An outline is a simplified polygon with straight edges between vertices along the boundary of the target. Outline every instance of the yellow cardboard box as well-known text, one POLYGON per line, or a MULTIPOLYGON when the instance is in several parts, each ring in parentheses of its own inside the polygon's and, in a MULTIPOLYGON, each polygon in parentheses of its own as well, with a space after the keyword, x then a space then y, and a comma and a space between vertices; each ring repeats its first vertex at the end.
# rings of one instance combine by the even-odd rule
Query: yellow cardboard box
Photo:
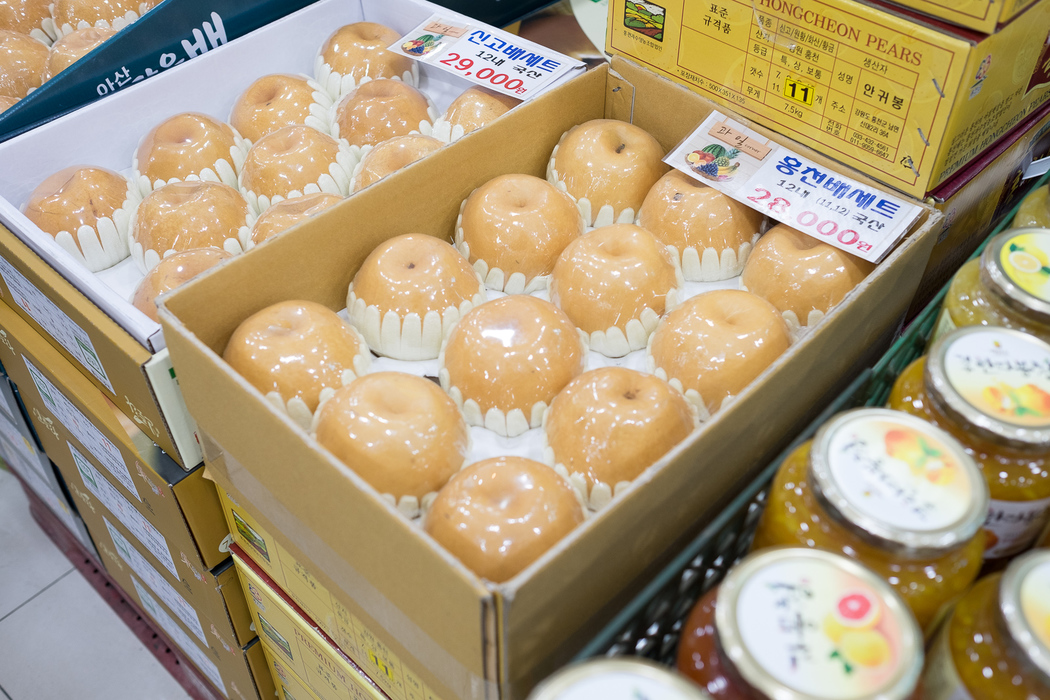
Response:
POLYGON ((957 25, 985 33, 994 32, 997 26, 1007 22, 1036 1, 1033 0, 893 0, 893 3, 907 7, 934 18, 939 18, 957 25))
POLYGON ((322 700, 295 673, 264 645, 260 644, 272 675, 272 679, 278 691, 277 696, 280 700, 322 700))
MULTIPOLYGON (((293 554, 271 535, 267 527, 231 494, 232 486, 216 483, 234 543, 275 586, 348 656, 393 700, 420 700, 438 697, 389 645, 383 643, 362 618, 367 616, 360 610, 351 611, 331 591, 321 570, 300 554, 293 554)), ((204 434, 205 458, 214 460, 216 477, 228 471, 221 454, 204 434)))
POLYGON ((657 3, 610 0, 607 51, 632 59, 711 99, 915 197, 922 198, 998 140, 1050 98, 1050 0, 1039 0, 995 34, 982 36, 944 26, 935 27, 875 5, 849 0, 661 0, 657 3))
POLYGON ((250 619, 243 605, 230 607, 212 571, 229 558, 219 547, 228 532, 213 485, 203 478, 203 466, 188 474, 172 462, 105 398, 103 394, 15 312, 0 303, 0 351, 10 378, 21 388, 21 396, 46 454, 57 466, 95 542, 112 527, 141 551, 143 562, 171 585, 192 609, 222 625, 230 638, 250 639, 250 619))
MULTIPOLYGON (((231 548, 231 553, 261 641, 274 657, 286 663, 313 693, 323 700, 388 700, 377 684, 304 615, 284 593, 234 544, 231 548)), ((424 694, 411 698, 415 700, 437 700, 436 696, 424 694)))

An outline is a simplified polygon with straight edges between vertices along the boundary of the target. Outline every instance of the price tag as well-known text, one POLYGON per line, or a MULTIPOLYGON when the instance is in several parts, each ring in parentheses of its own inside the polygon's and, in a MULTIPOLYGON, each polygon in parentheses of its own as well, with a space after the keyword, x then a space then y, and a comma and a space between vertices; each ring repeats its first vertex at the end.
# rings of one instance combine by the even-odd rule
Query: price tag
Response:
POLYGON ((433 15, 387 49, 462 77, 476 84, 523 100, 530 99, 571 71, 584 67, 581 62, 506 32, 487 25, 471 25, 445 18, 440 15, 433 15))
POLYGON ((717 112, 713 113, 663 160, 671 166, 780 222, 870 262, 880 262, 905 234, 922 211, 918 205, 842 176, 787 149, 717 112))

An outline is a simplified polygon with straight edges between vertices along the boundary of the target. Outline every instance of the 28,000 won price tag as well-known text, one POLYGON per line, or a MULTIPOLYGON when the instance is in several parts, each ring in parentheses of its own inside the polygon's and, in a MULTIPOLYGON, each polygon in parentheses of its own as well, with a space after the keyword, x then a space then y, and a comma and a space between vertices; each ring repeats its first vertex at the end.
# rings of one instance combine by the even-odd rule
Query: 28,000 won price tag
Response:
POLYGON ((478 85, 524 100, 532 98, 570 71, 583 66, 581 62, 516 36, 487 25, 468 25, 434 15, 388 48, 393 51, 462 77, 478 85))
POLYGON ((906 233, 922 210, 915 204, 844 176, 828 167, 809 160, 714 111, 705 121, 664 159, 666 163, 774 219, 867 261, 880 262, 906 233))

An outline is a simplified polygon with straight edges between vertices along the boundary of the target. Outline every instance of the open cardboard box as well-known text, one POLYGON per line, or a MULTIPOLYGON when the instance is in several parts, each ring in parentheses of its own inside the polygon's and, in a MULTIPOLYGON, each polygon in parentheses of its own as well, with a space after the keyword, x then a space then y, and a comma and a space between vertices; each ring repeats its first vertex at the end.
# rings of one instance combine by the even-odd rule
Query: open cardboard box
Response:
MULTIPOLYGON (((371 631, 441 698, 519 698, 566 660, 608 619, 643 576, 716 513, 718 507, 766 464, 863 363, 874 359, 895 335, 926 264, 940 216, 925 205, 910 233, 862 284, 731 403, 646 472, 630 489, 512 580, 498 586, 482 581, 438 546, 349 469, 318 446, 220 359, 229 336, 244 318, 277 301, 306 298, 341 310, 350 280, 367 254, 380 242, 408 231, 449 238, 463 197, 492 177, 514 171, 543 176, 549 155, 564 130, 590 119, 609 117, 631 121, 651 132, 668 151, 717 107, 711 102, 620 58, 604 65, 519 108, 516 120, 504 119, 463 142, 465 154, 447 149, 388 179, 389 187, 370 189, 162 299, 160 316, 190 411, 223 454, 210 466, 216 477, 297 559, 301 555, 337 599, 352 610, 364 610, 378 626, 371 631)), ((831 169, 870 184, 870 180, 785 138, 755 126, 760 135, 785 145, 831 169)))
POLYGON ((168 0, 159 4, 146 15, 120 30, 115 36, 0 114, 0 141, 6 140, 76 109, 184 62, 299 9, 315 0, 168 0))
MULTIPOLYGON (((423 0, 322 0, 152 79, 0 144, 0 219, 15 235, 0 230, 0 291, 5 302, 23 316, 73 362, 179 464, 188 470, 202 461, 194 424, 184 405, 167 353, 160 325, 136 309, 128 300, 141 276, 130 258, 96 276, 22 215, 20 209, 35 187, 52 173, 71 165, 90 164, 128 172, 141 137, 166 118, 182 112, 197 111, 225 120, 238 96, 254 81, 267 73, 313 73, 315 56, 327 37, 341 25, 364 19, 379 22, 406 33, 435 13, 474 24, 479 24, 423 0)), ((442 112, 470 82, 420 63, 420 87, 442 112)), ((446 148, 462 161, 469 152, 470 135, 446 148)))

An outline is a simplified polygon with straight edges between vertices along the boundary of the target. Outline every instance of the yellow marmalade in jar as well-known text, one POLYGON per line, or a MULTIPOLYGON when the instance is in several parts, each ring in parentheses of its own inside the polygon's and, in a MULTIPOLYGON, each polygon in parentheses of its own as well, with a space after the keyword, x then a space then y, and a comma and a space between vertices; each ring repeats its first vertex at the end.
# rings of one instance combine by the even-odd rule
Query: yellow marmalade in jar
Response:
POLYGON ((991 239, 979 259, 969 261, 961 267, 952 280, 932 340, 956 328, 979 325, 999 326, 1023 330, 1050 341, 1050 230, 1037 228, 1007 230, 991 239))
POLYGON ((1026 227, 1033 227, 1050 228, 1050 185, 1044 185, 1031 192, 1024 198, 1019 207, 1011 226, 1015 228, 1026 227))
POLYGON ((947 431, 962 445, 984 474, 990 493, 989 512, 984 525, 986 540, 985 562, 1005 559, 1030 547, 1050 520, 1050 345, 1028 334, 1004 328, 974 327, 953 331, 935 343, 928 355, 910 364, 897 379, 889 398, 889 408, 907 411, 947 431))
POLYGON ((923 697, 927 700, 1043 700, 1050 697, 1050 551, 1038 550, 1012 561, 1003 574, 995 574, 982 578, 960 601, 939 633, 931 649, 923 678, 923 697))
POLYGON ((841 413, 826 423, 811 442, 801 445, 785 461, 775 477, 764 512, 756 532, 753 550, 775 545, 799 545, 832 551, 857 559, 885 579, 899 593, 925 631, 931 631, 944 609, 966 591, 981 569, 984 541, 981 530, 988 508, 988 490, 982 474, 960 445, 949 434, 905 412, 868 408, 841 413))

